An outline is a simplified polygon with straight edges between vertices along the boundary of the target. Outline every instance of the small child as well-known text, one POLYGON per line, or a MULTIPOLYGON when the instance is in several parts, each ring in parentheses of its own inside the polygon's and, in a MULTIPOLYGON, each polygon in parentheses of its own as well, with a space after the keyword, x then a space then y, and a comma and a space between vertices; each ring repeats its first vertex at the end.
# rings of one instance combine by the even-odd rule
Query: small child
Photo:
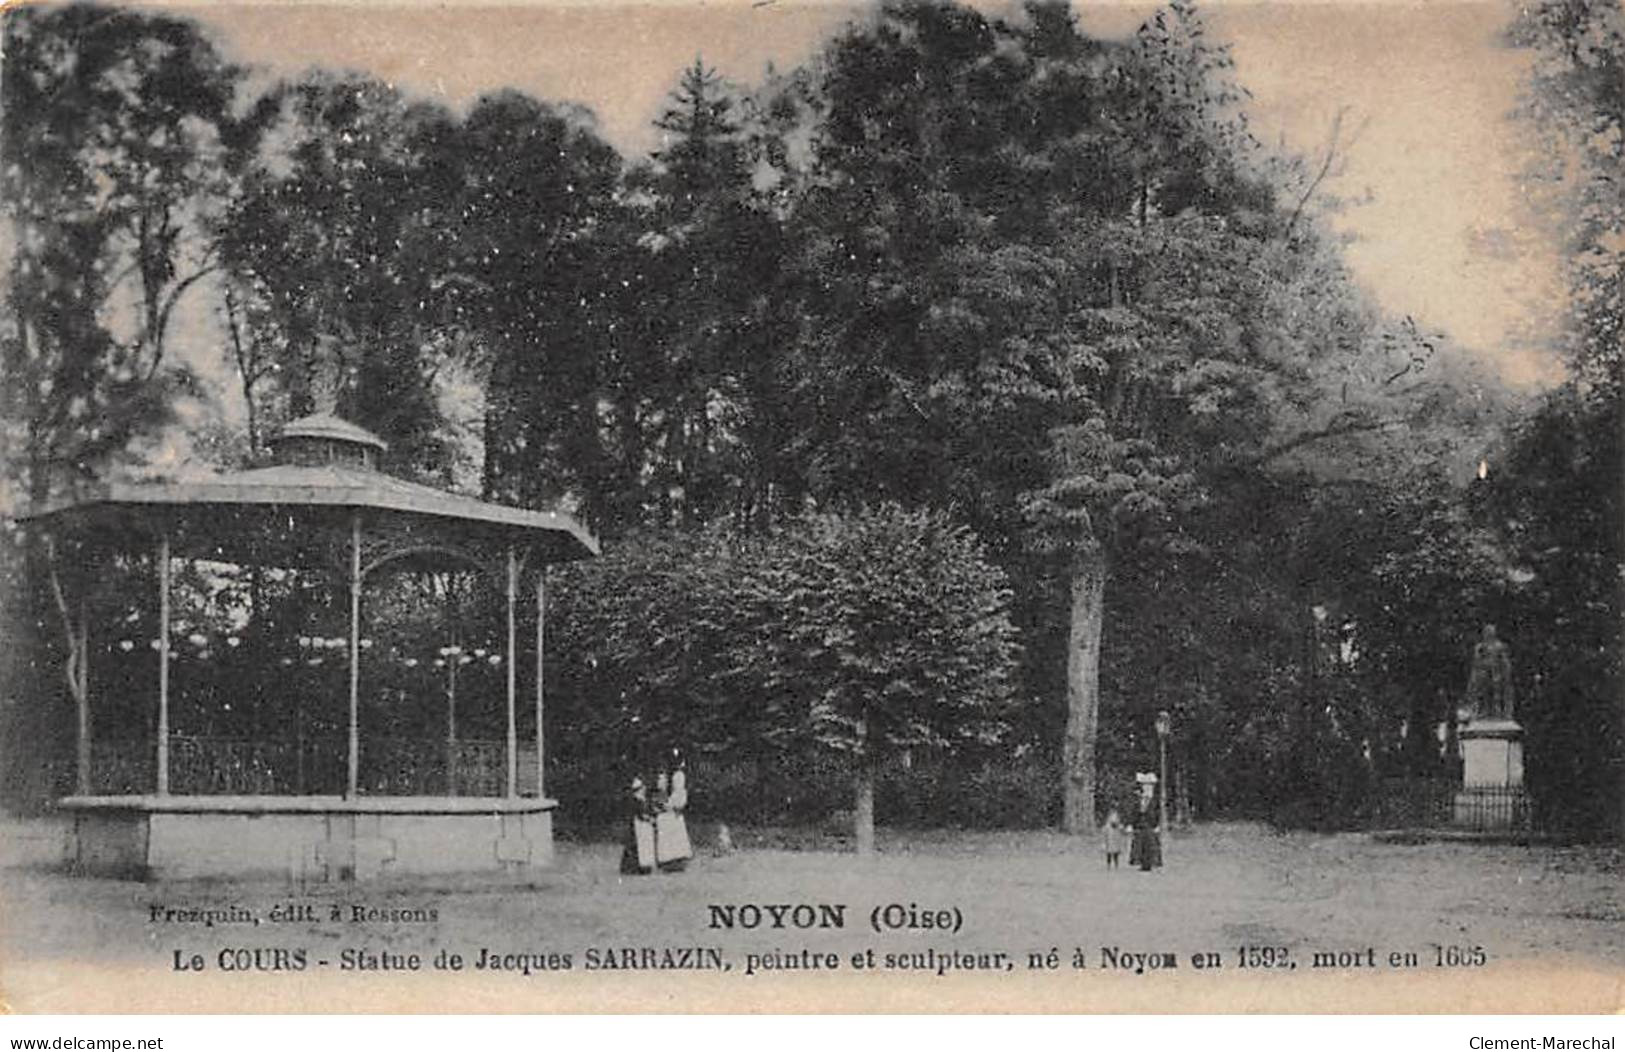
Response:
POLYGON ((1116 809, 1110 809, 1102 829, 1107 869, 1119 868, 1125 832, 1119 813, 1116 809))

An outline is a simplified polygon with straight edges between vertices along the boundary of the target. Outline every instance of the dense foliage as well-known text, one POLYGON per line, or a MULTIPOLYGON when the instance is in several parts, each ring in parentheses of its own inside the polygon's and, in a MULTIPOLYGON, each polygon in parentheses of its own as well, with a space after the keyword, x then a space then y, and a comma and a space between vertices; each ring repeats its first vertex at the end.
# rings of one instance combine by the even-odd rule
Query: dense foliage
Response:
POLYGON ((1522 115, 1536 136, 1528 186, 1539 215, 1563 249, 1564 309, 1556 339, 1570 377, 1509 430, 1507 462, 1485 495, 1483 516, 1497 527, 1528 577, 1515 602, 1535 668, 1542 673, 1530 715, 1532 748, 1540 750, 1530 777, 1542 783, 1549 820, 1583 833, 1625 829, 1625 510, 1621 503, 1625 466, 1621 393, 1625 378, 1625 205, 1619 179, 1625 164, 1625 12, 1616 4, 1547 0, 1523 8, 1509 35, 1532 53, 1534 65, 1522 115))
MULTIPOLYGON (((1550 822, 1593 830, 1616 819, 1556 786, 1579 782, 1618 812, 1619 722, 1620 25, 1617 10, 1594 0, 1530 4, 1510 30, 1536 57, 1524 115, 1542 136, 1529 195, 1564 248, 1570 299, 1557 342, 1572 379, 1533 405, 1519 405, 1473 354, 1370 302, 1344 267, 1311 163, 1264 149, 1253 138, 1232 58, 1188 0, 1171 0, 1126 41, 1091 38, 1062 3, 1033 2, 1000 18, 954 3, 898 0, 860 15, 807 64, 744 89, 697 61, 675 75, 652 155, 623 159, 581 108, 497 90, 459 114, 364 75, 317 71, 274 85, 220 59, 204 28, 179 17, 78 6, 7 11, 3 191, 15 235, 0 334, 7 486, 37 499, 149 453, 151 437, 180 429, 222 466, 257 455, 270 428, 311 408, 333 408, 389 439, 393 470, 530 507, 568 506, 605 536, 607 558, 557 575, 551 668, 556 755, 586 784, 650 743, 681 740, 726 765, 768 773, 822 756, 864 785, 958 744, 968 771, 996 756, 1053 781, 1019 809, 1081 831, 1155 755, 1154 714, 1173 713, 1176 803, 1198 814, 1268 814, 1287 822, 1339 825, 1373 816, 1385 779, 1448 776, 1436 733, 1460 699, 1471 639, 1484 620, 1503 625, 1529 707, 1531 782, 1550 822), (212 313, 246 412, 246 441, 217 441, 199 413, 173 418, 206 393, 165 344, 177 312, 212 313)), ((19 669, 5 699, 13 738, 57 725, 22 697, 56 697, 19 669)), ((5 614, 20 631, 53 623, 49 594, 17 586, 5 614)), ((5 572, 40 583, 40 557, 25 575, 14 536, 5 572)), ((33 676, 63 663, 42 637, 33 676)))
POLYGON ((797 520, 763 535, 737 539, 714 534, 637 538, 602 559, 570 568, 557 579, 561 694, 573 702, 560 722, 585 734, 558 747, 568 757, 611 744, 615 769, 648 760, 654 750, 675 745, 728 765, 799 770, 821 765, 846 770, 854 782, 859 845, 873 842, 874 782, 882 763, 917 748, 936 754, 985 751, 1001 740, 1011 711, 1017 647, 1005 578, 966 529, 937 514, 882 505, 850 516, 824 515, 797 520))

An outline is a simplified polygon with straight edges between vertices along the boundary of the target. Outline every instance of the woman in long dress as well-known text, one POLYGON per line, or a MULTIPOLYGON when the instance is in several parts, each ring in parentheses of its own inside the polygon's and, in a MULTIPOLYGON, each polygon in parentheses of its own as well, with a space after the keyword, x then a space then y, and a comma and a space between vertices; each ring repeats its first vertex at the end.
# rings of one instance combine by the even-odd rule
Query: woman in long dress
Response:
POLYGON ((1160 822, 1155 797, 1157 778, 1155 774, 1141 774, 1136 777, 1140 792, 1130 851, 1130 866, 1136 866, 1142 871, 1148 872, 1163 865, 1160 841, 1160 822))
POLYGON ((628 788, 626 800, 625 839, 620 868, 622 874, 635 875, 652 873, 656 866, 655 814, 652 807, 648 785, 640 774, 634 776, 628 788))
POLYGON ((671 758, 672 770, 660 776, 663 800, 654 818, 654 842, 656 863, 662 871, 681 871, 693 854, 684 816, 688 800, 686 769, 680 752, 674 749, 671 758))

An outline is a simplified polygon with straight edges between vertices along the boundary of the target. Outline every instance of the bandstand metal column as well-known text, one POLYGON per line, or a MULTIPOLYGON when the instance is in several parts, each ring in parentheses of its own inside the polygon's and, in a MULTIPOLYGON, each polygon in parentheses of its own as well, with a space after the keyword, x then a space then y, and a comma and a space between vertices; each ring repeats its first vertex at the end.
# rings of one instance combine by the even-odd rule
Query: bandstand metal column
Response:
POLYGON ((347 796, 354 798, 358 790, 359 674, 360 636, 360 600, 362 583, 361 564, 361 516, 357 513, 351 517, 350 601, 349 668, 349 708, 347 762, 347 796))
POLYGON ((170 790, 170 742, 169 681, 170 648, 169 631, 170 620, 171 550, 169 533, 165 531, 160 537, 158 551, 159 605, 158 632, 158 708, 156 794, 167 797, 170 790))

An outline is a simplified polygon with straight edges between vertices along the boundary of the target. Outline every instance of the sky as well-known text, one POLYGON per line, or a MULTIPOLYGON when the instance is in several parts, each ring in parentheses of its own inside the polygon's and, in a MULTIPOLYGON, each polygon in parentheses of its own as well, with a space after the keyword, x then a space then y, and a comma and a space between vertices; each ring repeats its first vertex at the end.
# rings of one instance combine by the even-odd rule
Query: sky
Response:
MULTIPOLYGON (((1310 155, 1323 148, 1334 116, 1345 107, 1344 131, 1360 130, 1326 189, 1351 201, 1333 220, 1350 239, 1347 257, 1359 278, 1386 308, 1474 348, 1515 385, 1537 385, 1556 378, 1556 362, 1528 337, 1553 302, 1555 256, 1543 250, 1519 207, 1516 174, 1523 162, 1517 122, 1507 119, 1517 100, 1525 58, 1497 42, 1512 3, 1209 0, 1202 6, 1216 31, 1233 44, 1239 79, 1253 94, 1252 121, 1260 137, 1310 155)), ((657 143, 652 123, 681 69, 698 56, 739 84, 755 84, 769 62, 786 69, 808 58, 859 9, 850 3, 822 0, 644 0, 636 6, 578 0, 516 0, 502 7, 449 3, 323 5, 297 1, 282 4, 189 6, 168 2, 210 26, 231 56, 282 75, 313 66, 364 70, 411 91, 463 108, 484 91, 509 85, 549 100, 581 102, 596 113, 602 133, 626 154, 642 153, 657 143)), ((1148 8, 1129 2, 1078 3, 1083 28, 1103 36, 1129 35, 1148 8)))

